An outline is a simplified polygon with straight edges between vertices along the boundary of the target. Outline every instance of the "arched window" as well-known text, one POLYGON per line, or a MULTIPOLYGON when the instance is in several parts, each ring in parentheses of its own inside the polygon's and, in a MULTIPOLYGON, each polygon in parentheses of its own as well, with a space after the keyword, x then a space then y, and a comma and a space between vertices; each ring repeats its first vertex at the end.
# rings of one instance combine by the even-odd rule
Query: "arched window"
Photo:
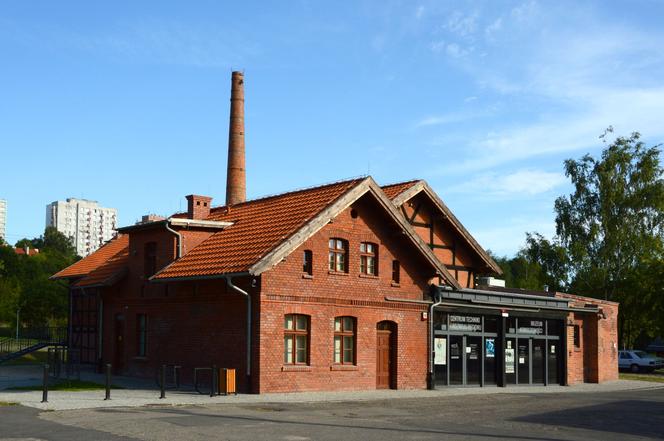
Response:
POLYGON ((329 270, 337 272, 348 272, 347 258, 348 250, 348 242, 345 240, 337 238, 331 238, 329 241, 329 270))
POLYGON ((362 274, 375 276, 378 275, 378 247, 376 244, 368 242, 361 242, 360 245, 360 273, 362 274))
POLYGON ((356 319, 353 317, 349 317, 336 317, 334 325, 334 363, 339 364, 345 364, 354 365, 356 362, 356 319))
POLYGON ((286 314, 284 321, 284 364, 309 364, 309 317, 301 314, 286 314))

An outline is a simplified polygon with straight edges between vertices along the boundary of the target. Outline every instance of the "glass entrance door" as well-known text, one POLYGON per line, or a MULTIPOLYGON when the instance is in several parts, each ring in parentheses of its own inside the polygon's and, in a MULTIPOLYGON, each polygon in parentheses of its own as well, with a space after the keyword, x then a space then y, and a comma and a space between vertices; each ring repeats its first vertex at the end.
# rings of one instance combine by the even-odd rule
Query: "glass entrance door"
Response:
POLYGON ((547 346, 548 347, 546 356, 548 365, 548 384, 560 384, 559 369, 559 356, 560 342, 558 341, 549 340, 547 346))
POLYGON ((532 383, 537 384, 544 384, 545 370, 545 364, 546 340, 540 339, 532 339, 532 383))
POLYGON ((496 353, 496 337, 484 337, 484 385, 497 385, 496 353))
POLYGON ((463 336, 450 336, 450 340, 449 347, 450 345, 449 376, 449 385, 463 385, 463 353, 462 355, 463 347, 463 336))
POLYGON ((506 341, 506 346, 504 350, 505 368, 505 372, 506 380, 507 384, 517 384, 516 367, 517 358, 516 349, 516 339, 512 338, 508 338, 506 341))
POLYGON ((517 351, 518 380, 518 384, 530 384, 530 355, 529 353, 530 339, 518 339, 517 342, 518 346, 517 351))
POLYGON ((482 363, 481 365, 482 338, 473 336, 465 336, 466 344, 465 354, 466 358, 466 384, 469 385, 479 386, 481 383, 481 371, 482 363))

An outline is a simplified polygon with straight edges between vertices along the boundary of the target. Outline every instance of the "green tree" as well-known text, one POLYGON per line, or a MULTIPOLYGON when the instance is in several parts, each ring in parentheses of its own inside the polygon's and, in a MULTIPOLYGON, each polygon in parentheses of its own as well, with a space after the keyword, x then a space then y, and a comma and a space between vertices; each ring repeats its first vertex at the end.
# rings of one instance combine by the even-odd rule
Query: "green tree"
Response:
POLYGON ((47 228, 42 236, 31 240, 27 239, 21 240, 17 245, 40 249, 40 253, 32 256, 17 255, 12 247, 6 246, 0 246, 0 322, 15 324, 16 309, 21 307, 21 323, 29 325, 44 325, 55 322, 61 322, 67 317, 68 292, 64 284, 49 280, 49 276, 70 265, 78 259, 71 240, 53 228, 47 228))
MULTIPOLYGON (((646 339, 664 331, 662 321, 664 316, 663 291, 660 286, 664 271, 662 260, 664 252, 664 184, 659 145, 648 147, 641 140, 640 133, 634 132, 628 137, 618 137, 606 146, 599 159, 587 154, 578 160, 567 160, 564 164, 566 176, 570 179, 574 189, 571 194, 559 197, 555 202, 556 237, 550 242, 538 234, 528 235, 523 253, 529 261, 540 265, 549 285, 583 295, 620 302, 619 330, 621 342, 629 347, 641 339, 646 339)), ((613 132, 611 127, 600 137, 606 144, 606 136, 613 132)))
MULTIPOLYGON (((557 235, 562 246, 567 250, 575 268, 574 286, 586 292, 592 292, 608 300, 616 300, 630 272, 634 271, 640 263, 648 259, 661 258, 663 249, 662 236, 664 221, 664 182, 661 177, 663 172, 659 159, 659 146, 647 147, 640 140, 640 134, 635 132, 629 137, 619 137, 602 152, 601 160, 587 155, 577 161, 565 160, 565 171, 575 188, 574 192, 568 196, 558 198, 555 203, 557 235)), ((603 136, 612 131, 611 127, 603 136)))

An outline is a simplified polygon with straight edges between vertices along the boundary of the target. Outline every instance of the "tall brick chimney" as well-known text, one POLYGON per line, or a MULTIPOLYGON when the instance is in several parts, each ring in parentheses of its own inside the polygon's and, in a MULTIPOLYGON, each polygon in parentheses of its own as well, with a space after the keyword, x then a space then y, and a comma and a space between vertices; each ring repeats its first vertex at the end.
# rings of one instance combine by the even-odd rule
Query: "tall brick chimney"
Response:
POLYGON ((228 156, 226 196, 226 205, 232 205, 246 201, 245 147, 244 128, 244 78, 242 72, 234 71, 232 74, 232 80, 230 116, 229 133, 228 156))

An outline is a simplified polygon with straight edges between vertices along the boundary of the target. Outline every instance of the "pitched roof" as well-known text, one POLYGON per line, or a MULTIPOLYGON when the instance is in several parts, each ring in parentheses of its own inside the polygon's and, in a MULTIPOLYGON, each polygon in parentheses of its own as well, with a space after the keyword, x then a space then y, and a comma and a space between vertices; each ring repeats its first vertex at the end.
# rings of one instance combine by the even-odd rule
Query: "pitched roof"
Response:
POLYGON ((232 221, 233 225, 211 236, 180 259, 171 264, 157 274, 154 279, 176 278, 245 272, 260 258, 290 236, 309 220, 346 191, 359 183, 362 179, 354 179, 313 188, 295 191, 245 202, 229 207, 219 207, 212 210, 207 220, 232 221))
POLYGON ((71 286, 82 287, 105 286, 110 285, 124 276, 127 272, 127 265, 129 258, 129 247, 128 244, 116 254, 108 259, 108 260, 92 271, 86 276, 71 286))
POLYGON ((387 185, 381 187, 384 192, 388 197, 388 198, 393 199, 397 196, 413 186, 420 182, 420 180, 413 180, 387 185))
POLYGON ((124 248, 128 246, 129 240, 129 235, 120 235, 105 244, 96 251, 50 277, 52 279, 75 278, 87 275, 88 274, 99 267, 124 248))
POLYGON ((326 224, 341 211, 367 192, 372 192, 379 201, 436 269, 448 282, 456 286, 456 281, 398 212, 371 177, 355 179, 246 202, 237 205, 213 209, 207 220, 230 221, 234 224, 211 236, 188 253, 153 276, 152 280, 210 277, 236 273, 259 274, 273 266, 326 224))
POLYGON ((417 181, 410 181, 389 186, 395 195, 391 198, 396 206, 400 206, 420 192, 424 192, 442 212, 444 216, 477 254, 487 266, 490 270, 499 275, 503 273, 501 268, 468 231, 432 188, 423 180, 417 181))

